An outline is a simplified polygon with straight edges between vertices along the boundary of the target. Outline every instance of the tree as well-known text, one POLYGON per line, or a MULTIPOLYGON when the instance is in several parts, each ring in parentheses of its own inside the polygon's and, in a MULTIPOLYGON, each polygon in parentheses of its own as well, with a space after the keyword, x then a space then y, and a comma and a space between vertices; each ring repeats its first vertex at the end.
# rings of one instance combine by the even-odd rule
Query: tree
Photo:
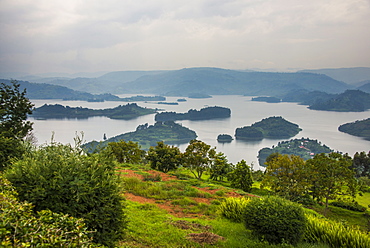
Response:
POLYGON ((263 187, 267 186, 278 195, 293 201, 298 201, 302 197, 308 194, 308 187, 310 184, 309 180, 310 176, 309 172, 306 167, 305 162, 300 156, 292 155, 282 155, 277 153, 273 153, 272 155, 267 158, 266 162, 267 166, 262 184, 263 187))
POLYGON ((222 181, 224 176, 225 176, 229 173, 231 169, 226 156, 221 152, 218 153, 216 153, 214 157, 211 159, 210 172, 210 179, 217 180, 215 181, 220 180, 222 181))
POLYGON ((0 132, 7 135, 9 137, 20 139, 24 138, 32 129, 32 124, 30 121, 26 121, 27 119, 27 115, 32 113, 33 104, 29 100, 26 96, 26 92, 25 88, 21 93, 19 89, 20 85, 16 80, 12 80, 10 85, 3 83, 0 84, 0 132))
POLYGON ((119 163, 126 163, 137 164, 141 162, 145 154, 145 151, 140 149, 140 145, 136 142, 130 141, 126 142, 122 140, 118 142, 110 142, 106 148, 106 152, 107 152, 115 157, 119 163))
POLYGON ((191 140, 184 153, 184 166, 190 169, 191 173, 197 178, 200 179, 203 173, 209 169, 212 160, 211 159, 215 156, 216 152, 214 148, 211 148, 211 146, 201 141, 197 140, 193 139, 195 140, 191 140))
POLYGON ((370 180, 370 150, 367 155, 365 151, 359 152, 361 153, 356 152, 353 158, 353 163, 352 167, 355 172, 355 176, 358 177, 368 177, 370 180))
POLYGON ((122 193, 120 177, 116 174, 113 158, 105 156, 105 154, 93 154, 85 155, 80 149, 65 145, 53 143, 51 145, 37 148, 28 153, 19 160, 13 163, 11 167, 5 171, 5 176, 13 185, 18 193, 20 200, 32 203, 35 211, 47 210, 48 209, 56 213, 60 213, 67 214, 76 218, 83 218, 89 231, 93 231, 92 236, 95 243, 103 244, 109 247, 113 247, 115 242, 122 239, 126 225, 126 217, 124 211, 125 207, 122 193))
POLYGON ((243 159, 241 161, 237 163, 235 167, 227 176, 228 179, 231 183, 231 187, 241 189, 246 192, 250 192, 253 184, 251 169, 246 163, 243 159))
POLYGON ((357 190, 357 186, 356 181, 354 176, 354 172, 351 168, 352 164, 351 158, 345 155, 342 155, 338 153, 334 153, 326 154, 322 153, 314 156, 314 158, 306 161, 308 165, 309 169, 309 177, 311 181, 311 189, 312 195, 318 199, 324 199, 326 207, 327 209, 329 200, 334 200, 342 196, 346 196, 355 197, 357 190))
POLYGON ((162 141, 158 142, 157 141, 157 146, 153 147, 150 147, 150 148, 146 157, 146 159, 150 161, 151 168, 166 173, 171 170, 175 170, 181 165, 182 161, 182 155, 178 147, 171 146, 166 144, 162 141))
POLYGON ((32 122, 26 121, 27 117, 27 114, 31 114, 33 105, 26 96, 26 90, 20 93, 20 85, 15 81, 11 81, 11 85, 3 83, 0 84, 0 170, 4 169, 12 158, 20 158, 24 151, 22 144, 23 139, 29 134, 32 129, 32 122))

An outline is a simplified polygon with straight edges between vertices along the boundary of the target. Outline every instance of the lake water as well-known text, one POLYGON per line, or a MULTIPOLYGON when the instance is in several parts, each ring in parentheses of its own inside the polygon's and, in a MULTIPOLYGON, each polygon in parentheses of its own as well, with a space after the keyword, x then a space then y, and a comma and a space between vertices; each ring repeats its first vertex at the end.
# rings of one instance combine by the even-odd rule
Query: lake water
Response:
MULTIPOLYGON (((306 106, 299 105, 295 103, 275 103, 255 102, 251 101, 251 97, 227 95, 229 96, 216 96, 206 99, 189 99, 185 102, 181 102, 177 105, 167 105, 148 102, 136 102, 139 106, 183 113, 191 109, 199 109, 209 106, 216 106, 227 107, 231 109, 231 118, 202 121, 176 121, 198 133, 198 139, 216 148, 216 150, 224 153, 230 162, 235 163, 243 159, 255 169, 259 169, 257 157, 258 151, 262 148, 272 146, 283 140, 264 139, 260 141, 248 141, 234 140, 230 143, 218 143, 216 139, 219 134, 229 134, 234 136, 236 128, 250 125, 265 118, 273 116, 281 116, 291 122, 298 124, 303 130, 296 136, 291 139, 304 137, 318 140, 335 150, 347 153, 352 157, 356 151, 370 151, 370 141, 343 133, 338 131, 338 126, 345 123, 370 118, 370 111, 362 112, 337 112, 309 110, 306 106)), ((139 124, 154 124, 154 113, 131 120, 114 120, 104 117, 94 117, 86 119, 59 119, 37 120, 29 118, 33 123, 34 132, 39 144, 49 143, 54 132, 54 141, 64 143, 73 143, 77 134, 84 133, 84 141, 102 140, 104 132, 108 138, 124 133, 134 131, 139 124)), ((77 107, 79 106, 96 109, 112 108, 121 105, 126 105, 126 102, 96 102, 49 100, 30 100, 38 107, 46 103, 51 104, 59 103, 65 106, 77 107)), ((167 102, 176 102, 179 97, 167 97, 167 102)), ((188 144, 180 144, 180 148, 183 152, 188 144)), ((119 95, 124 98, 130 95, 119 95)))

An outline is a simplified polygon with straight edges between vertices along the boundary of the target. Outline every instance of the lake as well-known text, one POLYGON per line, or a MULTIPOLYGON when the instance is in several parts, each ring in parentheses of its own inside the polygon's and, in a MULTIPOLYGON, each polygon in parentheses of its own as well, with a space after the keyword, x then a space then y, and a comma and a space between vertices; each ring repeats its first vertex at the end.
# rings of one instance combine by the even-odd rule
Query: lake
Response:
MULTIPOLYGON (((199 139, 212 146, 227 156, 229 161, 234 164, 243 159, 255 169, 259 169, 257 157, 259 149, 266 147, 271 147, 281 141, 290 139, 265 139, 258 141, 248 141, 234 140, 230 143, 218 143, 216 139, 219 134, 229 134, 234 136, 236 128, 250 125, 265 118, 273 116, 281 116, 291 122, 298 124, 303 130, 297 135, 291 139, 304 137, 318 140, 335 150, 347 153, 351 156, 356 152, 364 151, 368 152, 370 148, 370 142, 358 137, 352 136, 338 131, 338 126, 345 123, 370 118, 370 111, 362 112, 335 112, 310 110, 305 106, 294 103, 268 103, 251 101, 251 97, 231 95, 215 96, 205 99, 189 99, 185 102, 179 102, 179 105, 167 105, 150 102, 137 102, 138 106, 160 109, 164 111, 186 112, 190 109, 199 109, 209 106, 216 106, 227 107, 231 109, 231 118, 201 121, 176 121, 197 133, 199 139)), ((107 138, 128 132, 135 131, 137 126, 145 123, 154 124, 154 113, 131 120, 115 120, 104 117, 93 117, 86 119, 59 119, 37 120, 30 116, 29 121, 34 122, 34 132, 39 144, 49 143, 54 132, 54 141, 64 143, 74 143, 74 138, 83 132, 85 141, 102 140, 105 133, 107 138)), ((30 100, 38 107, 44 104, 60 104, 73 107, 85 107, 95 109, 113 108, 119 105, 126 105, 126 102, 95 102, 51 100, 30 100)), ((167 97, 167 102, 176 102, 179 97, 167 97)), ((179 144, 179 148, 184 151, 188 144, 179 144)), ((120 95, 120 97, 127 97, 132 95, 120 95)))

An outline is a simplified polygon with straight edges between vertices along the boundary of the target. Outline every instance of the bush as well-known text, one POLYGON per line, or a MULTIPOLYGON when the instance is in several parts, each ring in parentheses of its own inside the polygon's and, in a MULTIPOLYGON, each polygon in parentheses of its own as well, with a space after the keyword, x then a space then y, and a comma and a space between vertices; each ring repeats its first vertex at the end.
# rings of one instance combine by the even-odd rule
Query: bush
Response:
POLYGON ((20 200, 32 203, 35 207, 35 211, 39 211, 49 209, 54 212, 68 214, 77 218, 83 218, 89 230, 95 231, 92 235, 94 242, 110 246, 114 246, 114 242, 122 238, 123 232, 126 226, 126 218, 124 212, 123 198, 121 194, 119 177, 115 172, 114 165, 109 158, 96 154, 89 156, 83 155, 79 149, 73 148, 67 145, 53 144, 32 151, 25 155, 23 159, 16 162, 5 173, 6 178, 11 181, 19 194, 20 200))
POLYGON ((307 214, 307 223, 305 233, 305 241, 312 243, 324 243, 334 248, 338 247, 347 248, 366 248, 370 247, 370 237, 366 234, 358 230, 347 227, 346 228, 343 224, 328 220, 322 217, 307 214))
POLYGON ((18 201, 16 192, 8 180, 4 179, 0 173, 0 247, 33 247, 37 246, 42 247, 97 247, 92 242, 88 235, 89 233, 82 219, 73 218, 67 215, 54 213, 49 210, 44 210, 34 214, 33 207, 30 203, 23 203, 18 201))
POLYGON ((246 228, 252 230, 253 234, 271 243, 284 243, 296 244, 303 238, 306 222, 306 218, 302 207, 296 204, 284 199, 276 197, 268 197, 264 198, 253 198, 245 207, 245 213, 244 217, 246 228))
POLYGON ((244 214, 246 205, 248 204, 250 200, 246 198, 242 197, 237 198, 233 197, 228 197, 230 198, 227 198, 221 203, 219 207, 219 211, 220 215, 234 222, 242 222, 244 219, 244 214))
POLYGON ((334 206, 346 209, 353 211, 361 212, 365 212, 367 208, 361 205, 357 203, 359 202, 349 202, 339 201, 335 201, 330 203, 330 204, 334 206))

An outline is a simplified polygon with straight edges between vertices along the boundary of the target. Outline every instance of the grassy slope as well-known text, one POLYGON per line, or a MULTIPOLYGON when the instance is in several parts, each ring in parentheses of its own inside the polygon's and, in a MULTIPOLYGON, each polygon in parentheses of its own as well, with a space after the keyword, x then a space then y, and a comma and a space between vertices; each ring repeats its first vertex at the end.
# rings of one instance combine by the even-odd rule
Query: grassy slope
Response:
MULTIPOLYGON (((156 203, 162 203, 166 201, 176 202, 186 213, 195 213, 194 217, 189 216, 180 218, 174 216, 159 208, 156 204, 146 203, 139 203, 127 200, 127 214, 130 222, 126 238, 120 245, 120 247, 290 247, 282 245, 272 245, 256 240, 251 234, 241 223, 234 223, 220 217, 215 213, 217 208, 213 203, 207 206, 201 203, 194 203, 189 195, 183 195, 179 190, 177 196, 172 195, 167 197, 171 199, 163 199, 163 195, 168 195, 166 186, 170 182, 145 182, 150 186, 141 187, 137 194, 152 194, 149 198, 156 199, 156 203), (188 235, 191 233, 213 233, 224 238, 218 241, 214 244, 206 243, 199 243, 189 240, 188 235), (185 220, 189 225, 187 230, 174 225, 180 220, 185 220), (192 223, 197 223, 198 227, 196 228, 191 227, 192 223)), ((206 181, 207 175, 204 175, 203 180, 199 181, 194 179, 184 179, 192 175, 187 171, 182 171, 175 174, 183 180, 177 180, 171 181, 181 190, 196 186, 199 188, 206 187, 220 190, 219 192, 207 197, 215 198, 214 202, 221 201, 232 189, 227 187, 227 182, 220 183, 206 181)), ((362 216, 364 214, 332 207, 328 217, 351 225, 353 224, 363 226, 367 220, 362 216)), ((328 247, 324 245, 301 243, 297 247, 328 247)), ((126 169, 136 169, 138 174, 145 175, 148 168, 141 168, 136 166, 136 168, 131 167, 126 169)), ((258 182, 253 189, 253 193, 262 195, 268 193, 259 189, 258 182)), ((365 205, 364 202, 368 201, 370 194, 366 194, 358 199, 361 205, 365 205)), ((129 191, 134 193, 134 189, 129 191)))

